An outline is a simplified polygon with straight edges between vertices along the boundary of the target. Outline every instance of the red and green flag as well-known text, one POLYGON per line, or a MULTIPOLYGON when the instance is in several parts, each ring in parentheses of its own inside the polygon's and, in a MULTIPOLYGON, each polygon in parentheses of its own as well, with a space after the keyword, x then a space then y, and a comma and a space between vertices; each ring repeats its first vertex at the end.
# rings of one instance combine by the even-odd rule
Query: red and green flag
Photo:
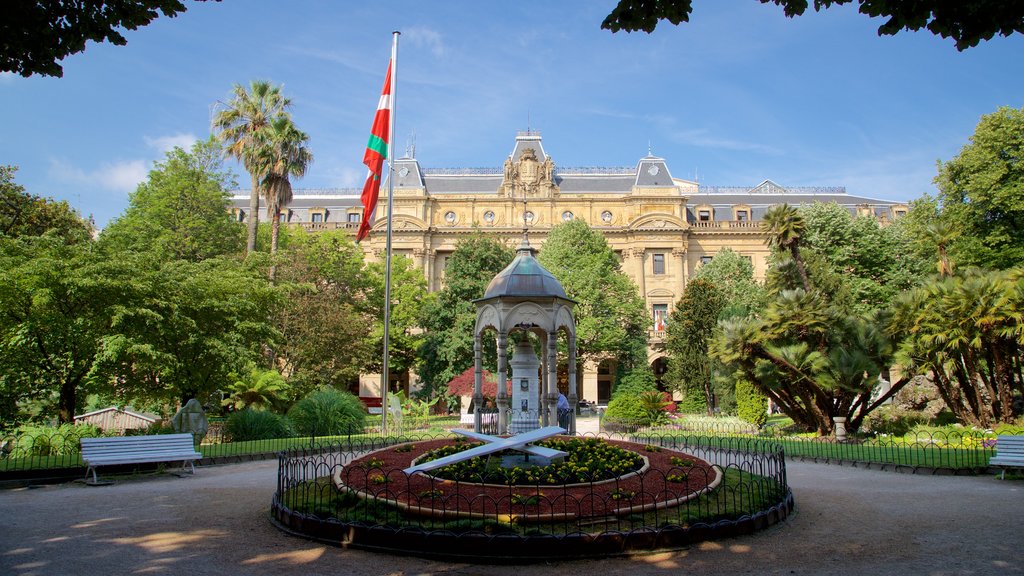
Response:
POLYGON ((391 118, 392 101, 391 96, 391 83, 392 65, 390 61, 378 106, 371 129, 371 133, 364 156, 363 162, 368 168, 368 174, 361 195, 361 201, 364 208, 362 217, 355 241, 359 242, 369 235, 378 200, 383 171, 383 163, 388 153, 389 126, 391 118))

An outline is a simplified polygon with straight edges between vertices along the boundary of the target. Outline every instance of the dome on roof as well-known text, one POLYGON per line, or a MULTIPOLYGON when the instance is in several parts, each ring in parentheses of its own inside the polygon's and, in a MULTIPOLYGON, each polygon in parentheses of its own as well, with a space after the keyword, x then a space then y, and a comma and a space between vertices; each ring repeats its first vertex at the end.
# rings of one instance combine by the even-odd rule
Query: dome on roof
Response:
POLYGON ((517 249, 517 254, 513 261, 493 278, 489 284, 482 300, 498 297, 506 297, 510 296, 534 298, 555 297, 568 299, 560 282, 533 257, 536 250, 525 241, 517 249))

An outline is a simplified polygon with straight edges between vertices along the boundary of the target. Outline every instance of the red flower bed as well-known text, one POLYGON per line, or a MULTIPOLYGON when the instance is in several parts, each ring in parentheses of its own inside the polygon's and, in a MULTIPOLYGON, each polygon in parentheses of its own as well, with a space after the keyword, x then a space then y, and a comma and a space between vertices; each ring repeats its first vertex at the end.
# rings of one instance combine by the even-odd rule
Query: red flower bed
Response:
POLYGON ((649 462, 643 471, 602 482, 568 485, 488 485, 437 479, 422 473, 407 475, 402 471, 424 452, 455 442, 451 439, 414 442, 410 451, 400 445, 382 449, 355 460, 335 473, 335 485, 340 489, 348 488, 367 498, 383 499, 406 509, 411 513, 439 518, 479 516, 515 516, 520 521, 594 518, 619 515, 675 506, 709 488, 713 489, 721 479, 719 471, 706 462, 688 454, 663 448, 648 452, 643 445, 605 439, 608 444, 640 454, 649 462), (681 465, 680 460, 690 461, 690 465, 681 465))

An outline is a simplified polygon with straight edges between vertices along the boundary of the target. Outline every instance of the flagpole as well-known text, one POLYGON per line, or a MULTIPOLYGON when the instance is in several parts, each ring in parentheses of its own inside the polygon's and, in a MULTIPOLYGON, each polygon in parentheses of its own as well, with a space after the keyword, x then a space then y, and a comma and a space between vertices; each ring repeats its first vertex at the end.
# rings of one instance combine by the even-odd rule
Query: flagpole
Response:
POLYGON ((386 251, 383 347, 383 357, 381 381, 382 415, 382 434, 387 434, 389 372, 389 332, 391 300, 392 229, 394 174, 393 164, 394 164, 393 148, 396 113, 396 97, 397 55, 399 31, 394 31, 391 60, 390 91, 390 103, 391 107, 387 148, 388 178, 386 251))

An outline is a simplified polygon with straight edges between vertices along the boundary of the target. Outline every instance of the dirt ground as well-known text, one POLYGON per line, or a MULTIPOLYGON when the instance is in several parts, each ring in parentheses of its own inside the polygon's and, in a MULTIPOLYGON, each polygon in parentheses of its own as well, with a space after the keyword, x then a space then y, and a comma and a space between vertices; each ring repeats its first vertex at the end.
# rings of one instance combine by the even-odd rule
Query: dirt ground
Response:
POLYGON ((41 487, 0 490, 0 575, 117 575, 121 574, 252 575, 498 575, 532 574, 570 576, 660 574, 800 574, 1001 575, 1024 574, 1024 481, 1003 481, 993 477, 926 476, 830 465, 790 462, 788 468, 797 511, 782 524, 752 536, 702 544, 682 550, 620 558, 515 566, 495 566, 449 563, 332 547, 285 535, 272 526, 267 515, 276 480, 276 460, 197 469, 197 475, 180 478, 170 475, 138 477, 99 487, 75 483, 41 487))

